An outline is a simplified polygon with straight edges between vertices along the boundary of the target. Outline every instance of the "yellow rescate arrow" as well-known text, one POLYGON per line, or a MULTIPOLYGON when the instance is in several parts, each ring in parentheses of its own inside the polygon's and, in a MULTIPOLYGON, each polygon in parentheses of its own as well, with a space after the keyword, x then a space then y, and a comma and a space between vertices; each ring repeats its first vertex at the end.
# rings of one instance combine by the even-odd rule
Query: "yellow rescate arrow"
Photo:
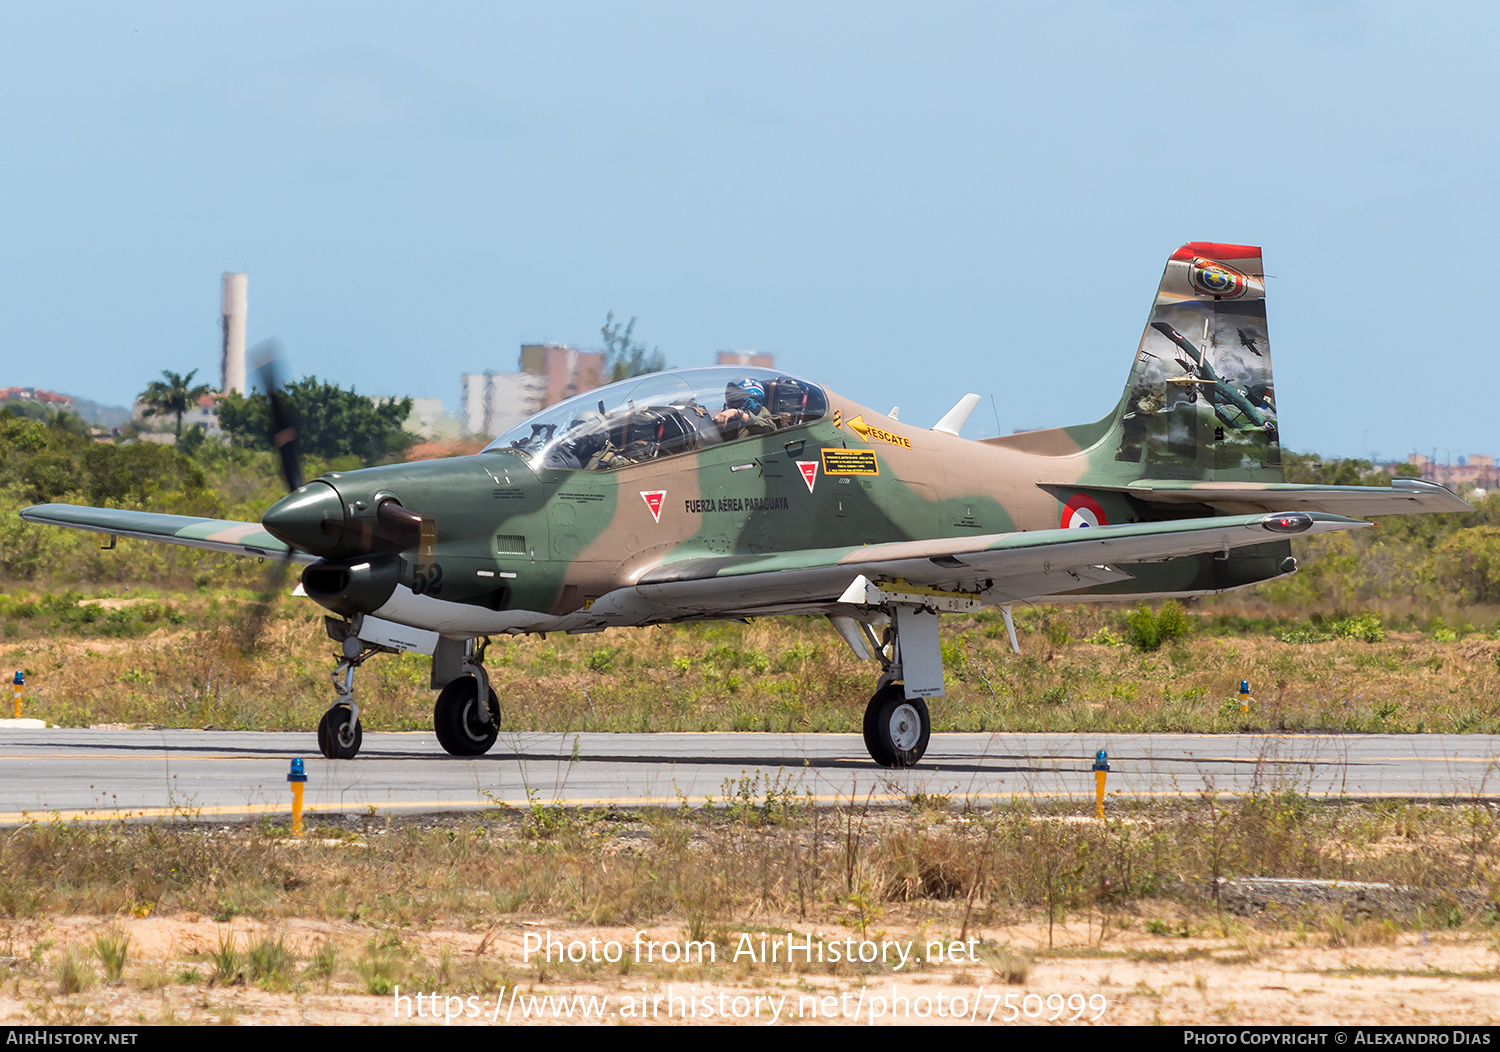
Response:
POLYGON ((913 448, 910 440, 902 436, 865 423, 861 415, 849 421, 849 426, 861 439, 867 443, 873 438, 897 446, 908 449, 913 448))

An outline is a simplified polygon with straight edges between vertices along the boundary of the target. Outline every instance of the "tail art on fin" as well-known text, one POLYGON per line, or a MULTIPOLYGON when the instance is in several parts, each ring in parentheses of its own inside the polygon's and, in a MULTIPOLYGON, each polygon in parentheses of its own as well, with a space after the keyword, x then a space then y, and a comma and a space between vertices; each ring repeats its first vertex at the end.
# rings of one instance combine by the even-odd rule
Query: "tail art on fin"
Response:
POLYGON ((1259 247, 1193 242, 1181 247, 1169 258, 1142 338, 1119 414, 1115 461, 1140 466, 1141 477, 1279 482, 1282 472, 1265 307, 1264 273, 1259 247))

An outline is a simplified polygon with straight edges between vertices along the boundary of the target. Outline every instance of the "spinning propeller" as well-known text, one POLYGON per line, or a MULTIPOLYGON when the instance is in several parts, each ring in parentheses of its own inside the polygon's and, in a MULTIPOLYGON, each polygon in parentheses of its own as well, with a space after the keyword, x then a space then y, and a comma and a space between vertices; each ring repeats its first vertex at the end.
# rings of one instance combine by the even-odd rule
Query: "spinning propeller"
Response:
MULTIPOLYGON (((266 393, 269 408, 268 433, 279 458, 288 493, 261 517, 264 528, 291 548, 318 558, 303 571, 302 584, 307 595, 330 610, 347 617, 370 612, 383 605, 395 587, 404 564, 398 555, 416 550, 414 591, 429 585, 437 538, 437 519, 403 507, 400 501, 360 480, 358 471, 304 483, 300 466, 299 418, 285 387, 279 345, 270 340, 255 347, 256 385, 266 393)), ((293 556, 291 551, 267 574, 267 584, 252 622, 251 640, 258 639, 293 556)))
MULTIPOLYGON (((250 350, 249 358, 254 364, 254 382, 267 396, 269 411, 269 439, 279 457, 283 478, 290 494, 303 486, 298 453, 296 412, 285 392, 281 369, 282 355, 279 342, 273 339, 262 342, 250 350)), ((284 588, 293 553, 289 550, 267 570, 250 616, 242 626, 240 647, 247 652, 257 649, 271 616, 274 604, 284 588)))

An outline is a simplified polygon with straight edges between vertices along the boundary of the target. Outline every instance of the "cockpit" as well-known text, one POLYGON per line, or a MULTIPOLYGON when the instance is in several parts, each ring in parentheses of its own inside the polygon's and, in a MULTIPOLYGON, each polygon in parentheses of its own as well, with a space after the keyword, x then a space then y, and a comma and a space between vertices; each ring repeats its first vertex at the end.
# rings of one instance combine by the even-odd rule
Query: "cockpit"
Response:
POLYGON ((548 407, 495 439, 484 451, 515 451, 537 466, 555 469, 610 470, 809 423, 826 415, 827 398, 821 387, 784 373, 743 367, 719 367, 646 374, 589 391, 548 407))

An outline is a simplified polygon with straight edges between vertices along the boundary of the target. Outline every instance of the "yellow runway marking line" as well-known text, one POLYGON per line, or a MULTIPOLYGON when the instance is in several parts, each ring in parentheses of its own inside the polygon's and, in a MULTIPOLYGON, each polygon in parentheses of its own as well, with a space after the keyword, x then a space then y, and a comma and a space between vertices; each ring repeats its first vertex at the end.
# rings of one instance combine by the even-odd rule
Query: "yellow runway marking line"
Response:
MULTIPOLYGON (((1500 761, 1500 757, 1395 756, 1379 756, 1375 757, 1359 756, 1267 756, 1263 759, 1252 754, 1235 757, 1212 757, 1155 755, 1145 758, 1159 762, 1198 763, 1231 763, 1242 764, 1252 761, 1273 765, 1293 766, 1320 763, 1331 764, 1354 763, 1360 764, 1414 762, 1495 764, 1500 761)), ((1079 757, 1077 762, 1091 762, 1092 758, 1079 757)))
POLYGON ((191 754, 178 750, 153 751, 149 752, 133 749, 128 751, 100 753, 28 753, 8 755, 0 754, 0 761, 19 762, 33 760, 58 759, 138 760, 159 763, 165 758, 180 761, 212 760, 217 761, 242 761, 287 760, 288 753, 269 753, 261 755, 213 754, 191 754))

